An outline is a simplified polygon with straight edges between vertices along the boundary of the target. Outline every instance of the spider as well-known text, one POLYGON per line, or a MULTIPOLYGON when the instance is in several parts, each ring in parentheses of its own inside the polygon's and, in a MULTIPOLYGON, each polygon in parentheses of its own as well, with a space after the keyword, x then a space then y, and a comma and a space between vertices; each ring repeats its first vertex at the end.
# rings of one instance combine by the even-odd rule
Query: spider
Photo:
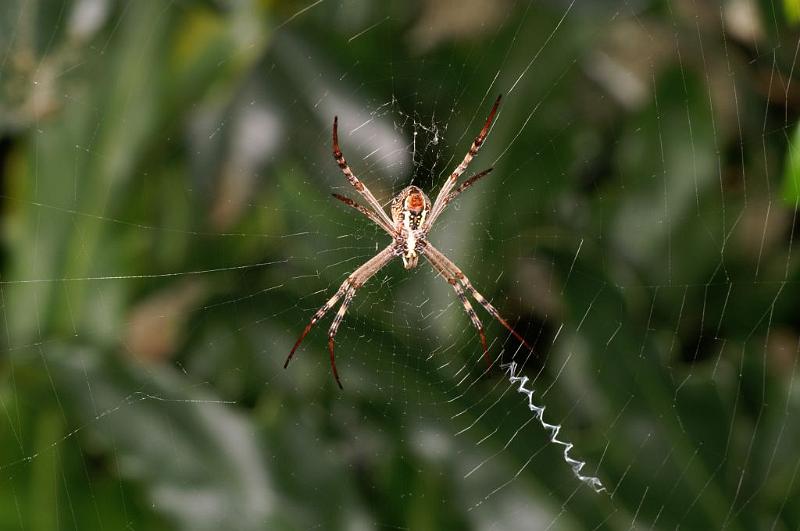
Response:
POLYGON ((527 348, 531 349, 527 342, 500 315, 494 306, 474 288, 469 280, 455 264, 428 241, 427 236, 434 223, 449 203, 462 192, 494 169, 487 169, 470 177, 455 187, 460 176, 464 173, 484 142, 500 103, 501 94, 496 100, 481 131, 474 140, 466 156, 445 182, 433 203, 421 189, 412 185, 405 188, 391 200, 391 219, 368 188, 354 175, 343 155, 338 142, 338 117, 334 117, 333 128, 333 155, 343 174, 371 208, 367 208, 351 199, 336 193, 331 195, 358 211, 384 230, 392 237, 392 243, 351 273, 335 293, 313 316, 292 348, 284 364, 285 369, 301 343, 313 327, 339 300, 343 299, 330 327, 328 335, 328 347, 333 375, 340 390, 342 386, 335 363, 334 340, 339 326, 357 290, 394 258, 400 257, 406 270, 417 266, 420 255, 424 256, 433 268, 451 285, 479 335, 485 360, 491 368, 483 325, 467 297, 468 293, 527 348))

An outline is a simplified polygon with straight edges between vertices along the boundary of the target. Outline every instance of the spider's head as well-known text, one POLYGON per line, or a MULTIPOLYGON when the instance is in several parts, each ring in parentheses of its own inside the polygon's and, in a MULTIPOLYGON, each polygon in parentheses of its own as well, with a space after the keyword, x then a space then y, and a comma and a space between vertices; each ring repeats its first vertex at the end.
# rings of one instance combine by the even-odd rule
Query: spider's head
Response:
POLYGON ((421 236, 420 232, 431 207, 431 201, 420 188, 412 185, 405 188, 393 199, 391 207, 392 219, 403 240, 403 252, 402 257, 405 269, 411 269, 417 265, 418 258, 416 246, 421 236))

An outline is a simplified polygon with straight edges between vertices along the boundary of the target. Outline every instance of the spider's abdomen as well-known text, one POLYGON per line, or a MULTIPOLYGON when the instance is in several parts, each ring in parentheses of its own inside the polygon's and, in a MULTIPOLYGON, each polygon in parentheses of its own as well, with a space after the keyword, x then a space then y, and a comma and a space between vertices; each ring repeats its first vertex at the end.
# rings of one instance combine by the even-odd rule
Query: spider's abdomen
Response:
POLYGON ((405 269, 410 269, 416 266, 418 262, 417 247, 425 235, 423 227, 431 206, 430 199, 417 187, 412 185, 405 188, 392 200, 391 209, 392 219, 402 244, 402 257, 405 269))

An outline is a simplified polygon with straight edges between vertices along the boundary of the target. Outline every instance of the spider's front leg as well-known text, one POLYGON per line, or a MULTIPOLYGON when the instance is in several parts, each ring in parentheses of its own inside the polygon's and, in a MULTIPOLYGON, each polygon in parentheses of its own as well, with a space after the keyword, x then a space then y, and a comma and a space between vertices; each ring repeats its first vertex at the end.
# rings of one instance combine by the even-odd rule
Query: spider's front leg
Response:
POLYGON ((443 185, 438 194, 423 228, 428 232, 447 204, 457 194, 490 171, 491 169, 477 175, 465 184, 451 197, 451 193, 460 176, 464 173, 471 162, 478 152, 485 140, 498 109, 502 95, 499 94, 481 130, 474 140, 462 162, 456 168, 443 185))
POLYGON ((341 170, 349 182, 356 190, 367 202, 369 206, 373 209, 375 214, 380 220, 379 225, 385 228, 392 228, 392 221, 387 215, 383 208, 371 192, 355 175, 350 168, 344 157, 339 145, 338 134, 338 115, 334 120, 332 134, 332 146, 333 156, 341 170))

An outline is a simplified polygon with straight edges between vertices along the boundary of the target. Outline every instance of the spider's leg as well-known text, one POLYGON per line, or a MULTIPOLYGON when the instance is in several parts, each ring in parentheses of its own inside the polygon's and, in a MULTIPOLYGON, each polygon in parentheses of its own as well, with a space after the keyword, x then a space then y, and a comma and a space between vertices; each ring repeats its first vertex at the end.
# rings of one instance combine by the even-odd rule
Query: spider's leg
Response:
POLYGON ((477 181, 492 171, 495 168, 491 167, 472 176, 459 185, 455 190, 448 195, 444 202, 443 209, 456 197, 462 192, 466 189, 471 186, 477 181))
POLYGON ((445 198, 439 211, 440 213, 444 211, 448 204, 466 189, 473 185, 477 181, 492 171, 493 167, 491 167, 472 176, 463 182, 445 198))
POLYGON ((331 194, 337 199, 368 217, 369 219, 382 228, 393 237, 395 234, 393 229, 388 225, 372 211, 359 204, 355 201, 345 196, 335 193, 331 194))
POLYGON ((455 278, 451 279, 448 279, 448 281, 454 289, 464 308, 471 320, 473 325, 478 331, 482 347, 483 355, 488 367, 492 367, 492 362, 489 356, 487 346, 486 339, 483 326, 475 311, 467 298, 464 291, 455 278))
POLYGON ((346 161, 340 148, 338 140, 338 117, 335 116, 333 126, 333 155, 339 167, 352 186, 365 198, 369 206, 373 208, 378 216, 388 227, 392 227, 392 222, 378 201, 370 191, 353 173, 346 161))
POLYGON ((342 283, 342 284, 335 294, 316 312, 301 334, 294 345, 285 361, 284 369, 287 367, 295 352, 312 328, 336 303, 341 297, 351 286, 351 282, 349 278, 342 283))
POLYGON ((471 296, 477 301, 498 321, 519 341, 529 350, 533 349, 522 336, 516 331, 502 317, 493 305, 474 288, 469 280, 462 272, 458 271, 457 275, 459 279, 471 296))
POLYGON ((481 342, 484 360, 486 361, 487 366, 491 368, 492 364, 491 358, 489 357, 487 345, 483 326, 473 307, 467 298, 464 289, 453 272, 449 270, 446 266, 434 257, 426 254, 425 255, 429 262, 436 271, 442 275, 453 288, 463 306, 473 325, 477 329, 481 342))
POLYGON ((329 349, 331 356, 331 363, 335 379, 341 389, 341 386, 335 364, 333 352, 333 340, 337 329, 357 289, 361 287, 364 283, 386 265, 395 255, 395 245, 391 244, 378 253, 353 272, 341 285, 337 291, 314 315, 292 348, 284 364, 285 369, 298 347, 314 325, 333 307, 340 298, 344 295, 344 300, 335 317, 329 333, 329 349))
POLYGON ((532 348, 522 336, 511 327, 507 321, 503 318, 495 307, 482 295, 474 288, 469 280, 459 268, 448 258, 444 254, 427 242, 425 249, 425 254, 435 261, 439 262, 450 271, 458 280, 472 297, 485 308, 488 313, 499 322, 519 341, 528 349, 532 351, 532 348))
POLYGON ((334 345, 335 337, 342 320, 357 290, 370 278, 375 274, 394 257, 394 245, 391 245, 367 262, 357 270, 350 276, 351 286, 349 290, 345 293, 343 301, 333 320, 328 333, 328 348, 330 356, 330 361, 333 374, 339 388, 343 389, 338 373, 335 362, 334 345))
POLYGON ((495 102, 483 127, 480 132, 474 140, 467 154, 461 163, 456 168, 443 185, 432 207, 425 224, 425 231, 429 230, 435 220, 441 213, 447 203, 447 199, 460 176, 464 173, 472 160, 476 155, 483 143, 496 114, 502 95, 499 95, 495 102))
POLYGON ((334 347, 334 341, 340 324, 356 292, 357 288, 355 286, 348 290, 340 307, 330 327, 328 335, 328 346, 332 371, 335 379, 340 389, 343 389, 338 373, 335 362, 334 347))

